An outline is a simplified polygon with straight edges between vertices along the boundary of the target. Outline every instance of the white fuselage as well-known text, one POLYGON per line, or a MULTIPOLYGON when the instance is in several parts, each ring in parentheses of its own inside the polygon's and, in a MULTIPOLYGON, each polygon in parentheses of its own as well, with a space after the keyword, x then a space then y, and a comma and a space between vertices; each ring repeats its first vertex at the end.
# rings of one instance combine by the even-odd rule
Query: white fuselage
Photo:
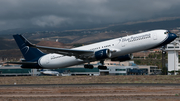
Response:
MULTIPOLYGON (((145 50, 150 49, 160 44, 165 40, 167 39, 168 35, 169 34, 163 34, 168 30, 152 30, 154 31, 150 31, 132 35, 118 38, 110 40, 97 43, 84 46, 75 48, 73 49, 86 50, 91 50, 96 51, 104 49, 109 49, 112 51, 117 51, 113 53, 112 52, 111 58, 112 58, 128 54, 136 52, 145 50)), ((70 66, 76 65, 84 63, 87 63, 87 61, 79 59, 78 59, 74 56, 64 56, 60 54, 53 53, 42 56, 39 60, 38 63, 42 68, 64 68, 70 66)))

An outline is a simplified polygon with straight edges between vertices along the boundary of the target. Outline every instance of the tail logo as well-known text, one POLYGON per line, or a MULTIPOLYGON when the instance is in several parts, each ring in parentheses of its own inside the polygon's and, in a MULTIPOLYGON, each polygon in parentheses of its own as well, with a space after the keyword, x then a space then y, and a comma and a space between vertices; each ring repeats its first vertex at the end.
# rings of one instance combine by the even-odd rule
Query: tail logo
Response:
POLYGON ((24 55, 25 54, 29 51, 29 46, 26 46, 24 47, 20 50, 24 51, 24 55))

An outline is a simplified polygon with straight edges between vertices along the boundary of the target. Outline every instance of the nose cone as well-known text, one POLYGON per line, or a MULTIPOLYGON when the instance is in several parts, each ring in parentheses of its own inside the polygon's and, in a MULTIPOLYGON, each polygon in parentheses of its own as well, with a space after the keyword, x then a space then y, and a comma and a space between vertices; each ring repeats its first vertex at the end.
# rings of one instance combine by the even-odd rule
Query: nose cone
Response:
POLYGON ((168 33, 168 34, 164 41, 160 44, 152 48, 152 49, 155 48, 159 47, 164 46, 175 40, 177 37, 177 35, 173 33, 168 33))
POLYGON ((176 39, 177 37, 177 35, 173 33, 169 33, 170 42, 171 41, 172 41, 176 39))

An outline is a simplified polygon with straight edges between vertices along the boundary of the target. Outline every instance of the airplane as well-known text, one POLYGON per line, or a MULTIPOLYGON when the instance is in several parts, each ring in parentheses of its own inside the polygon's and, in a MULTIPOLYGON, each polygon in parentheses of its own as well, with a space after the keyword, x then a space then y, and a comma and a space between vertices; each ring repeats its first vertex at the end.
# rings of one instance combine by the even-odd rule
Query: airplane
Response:
POLYGON ((59 76, 59 72, 57 71, 52 71, 48 70, 46 71, 41 71, 41 74, 46 75, 50 75, 59 76))
POLYGON ((20 62, 7 62, 9 63, 18 64, 22 64, 21 67, 24 68, 51 69, 62 68, 64 68, 75 65, 84 64, 84 68, 86 68, 91 69, 95 67, 89 63, 95 61, 100 61, 101 65, 98 66, 99 69, 107 69, 107 68, 104 64, 104 60, 107 59, 111 59, 111 61, 124 61, 129 60, 133 58, 132 53, 136 52, 141 51, 147 50, 164 46, 172 41, 177 38, 177 35, 167 30, 153 30, 151 31, 143 32, 141 33, 123 37, 121 37, 105 41, 87 45, 75 48, 70 49, 62 48, 48 47, 44 46, 40 46, 33 44, 30 42, 22 35, 16 34, 18 35, 13 35, 14 38, 25 59, 26 60, 24 60, 20 62), (46 54, 39 50, 40 49, 45 49, 43 50, 53 51, 53 53, 50 53, 46 54))

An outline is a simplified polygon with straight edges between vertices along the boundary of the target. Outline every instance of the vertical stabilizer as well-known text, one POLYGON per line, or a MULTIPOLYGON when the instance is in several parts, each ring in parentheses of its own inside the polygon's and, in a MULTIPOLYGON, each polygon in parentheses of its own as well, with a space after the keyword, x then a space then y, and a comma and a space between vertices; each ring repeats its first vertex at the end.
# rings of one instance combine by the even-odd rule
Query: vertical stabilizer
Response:
POLYGON ((28 47, 31 45, 32 45, 28 40, 21 35, 16 34, 18 35, 13 35, 14 38, 18 46, 21 51, 21 52, 23 55, 26 61, 34 61, 38 60, 41 56, 46 55, 38 49, 36 48, 28 47))

